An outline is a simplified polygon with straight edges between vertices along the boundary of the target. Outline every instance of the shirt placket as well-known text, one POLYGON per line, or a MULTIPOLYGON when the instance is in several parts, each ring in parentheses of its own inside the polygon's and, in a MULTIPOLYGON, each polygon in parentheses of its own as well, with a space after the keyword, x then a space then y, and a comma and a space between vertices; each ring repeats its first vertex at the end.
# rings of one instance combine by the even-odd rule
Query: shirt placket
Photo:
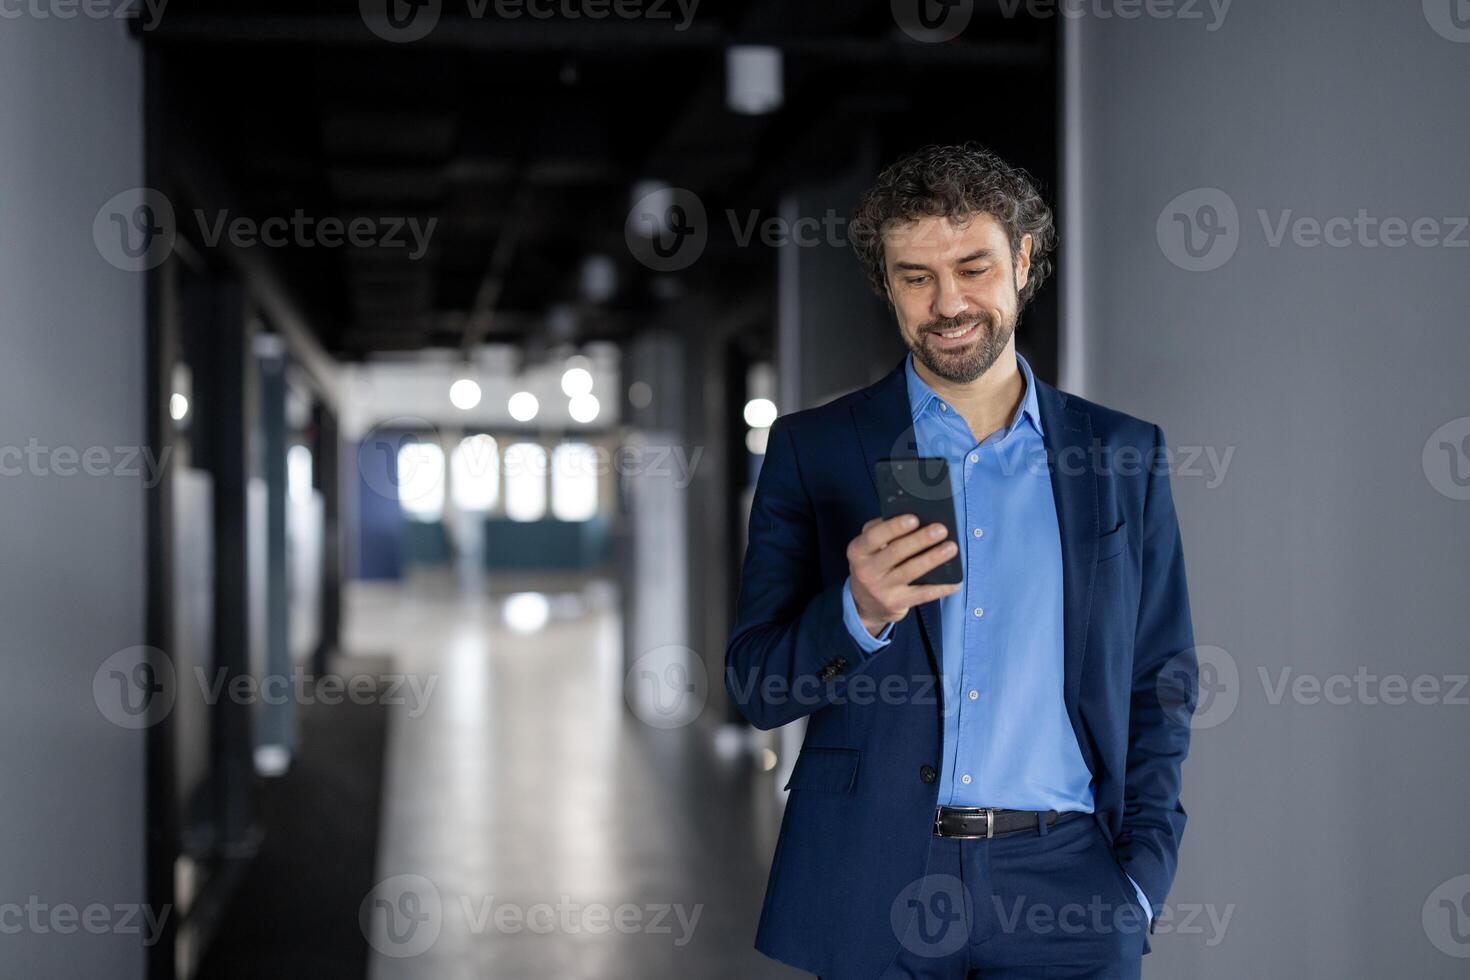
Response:
POLYGON ((963 503, 958 529, 963 538, 960 544, 964 554, 964 624, 959 686, 955 694, 959 704, 957 724, 958 733, 954 790, 957 795, 973 800, 975 784, 979 777, 976 767, 977 760, 961 750, 976 744, 971 730, 976 723, 979 682, 983 669, 982 634, 984 615, 976 615, 976 609, 983 610, 982 594, 984 587, 978 570, 983 566, 979 558, 979 543, 984 539, 974 536, 973 529, 980 526, 981 501, 980 446, 973 445, 959 456, 959 463, 962 475, 963 503))

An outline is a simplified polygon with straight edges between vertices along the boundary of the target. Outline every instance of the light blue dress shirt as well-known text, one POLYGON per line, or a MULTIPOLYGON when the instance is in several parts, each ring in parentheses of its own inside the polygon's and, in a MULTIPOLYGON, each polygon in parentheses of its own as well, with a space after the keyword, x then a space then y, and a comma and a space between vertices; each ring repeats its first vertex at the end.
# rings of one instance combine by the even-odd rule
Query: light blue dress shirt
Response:
MULTIPOLYGON (((1028 362, 1016 355, 1025 385, 1024 397, 1010 423, 978 444, 964 418, 917 375, 910 355, 905 367, 917 454, 949 461, 964 578, 962 589, 940 601, 943 662, 944 748, 938 794, 940 805, 1093 812, 1092 782, 1064 704, 1063 586, 1060 532, 1046 458, 1034 376, 1028 362)), ((876 652, 891 642, 892 623, 875 639, 861 623, 848 581, 844 588, 844 622, 853 639, 867 652, 876 652)), ((1135 881, 1134 886, 1143 909, 1151 908, 1135 881)))

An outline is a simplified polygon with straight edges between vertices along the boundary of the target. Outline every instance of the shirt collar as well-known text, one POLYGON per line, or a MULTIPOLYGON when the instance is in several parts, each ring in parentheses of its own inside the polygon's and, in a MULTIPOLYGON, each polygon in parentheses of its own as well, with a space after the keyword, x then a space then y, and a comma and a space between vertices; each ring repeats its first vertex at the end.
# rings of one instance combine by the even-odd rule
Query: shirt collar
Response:
MULTIPOLYGON (((954 409, 941 410, 940 406, 945 404, 943 400, 917 373, 913 364, 913 356, 911 352, 905 360, 905 372, 912 419, 917 422, 926 412, 952 414, 954 409)), ((1007 434, 1014 429, 1022 418, 1028 418, 1039 435, 1043 433, 1034 373, 1025 358, 1017 351, 1016 359, 1024 381, 1025 389, 1022 401, 1006 429, 1007 434)))

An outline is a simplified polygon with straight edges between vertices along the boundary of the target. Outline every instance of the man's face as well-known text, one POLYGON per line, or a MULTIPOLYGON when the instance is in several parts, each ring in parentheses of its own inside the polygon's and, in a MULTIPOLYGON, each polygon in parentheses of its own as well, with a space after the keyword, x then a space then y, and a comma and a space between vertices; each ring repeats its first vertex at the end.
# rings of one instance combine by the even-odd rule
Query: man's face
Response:
POLYGON ((939 377, 955 383, 969 383, 984 374, 1010 343, 1017 323, 1020 291, 1027 281, 1030 265, 1031 236, 1024 237, 1017 257, 1013 260, 1007 236, 998 220, 983 212, 964 224, 956 224, 946 217, 928 217, 891 227, 884 236, 887 287, 903 338, 917 360, 939 377))

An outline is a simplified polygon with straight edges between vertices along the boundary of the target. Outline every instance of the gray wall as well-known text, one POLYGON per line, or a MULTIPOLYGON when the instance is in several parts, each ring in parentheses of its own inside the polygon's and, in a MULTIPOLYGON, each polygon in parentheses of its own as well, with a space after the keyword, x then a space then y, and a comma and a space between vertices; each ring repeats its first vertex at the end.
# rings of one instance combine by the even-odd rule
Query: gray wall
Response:
MULTIPOLYGON (((0 907, 0 959, 7 975, 141 977, 145 959, 139 936, 115 931, 92 934, 75 919, 50 920, 60 906, 107 905, 107 922, 119 924, 119 906, 144 902, 144 734, 110 723, 93 700, 93 676, 109 655, 144 641, 144 497, 141 477, 83 475, 79 460, 53 451, 26 462, 8 454, 0 481, 0 610, 7 699, 0 715, 0 788, 0 907), (33 898, 45 906, 36 929, 26 908, 33 898)), ((6 18, 0 33, 0 340, 0 447, 105 447, 113 465, 121 461, 114 447, 137 447, 144 439, 144 276, 114 268, 102 259, 92 237, 94 215, 113 194, 142 183, 141 61, 121 21, 6 18)))
MULTIPOLYGON (((1343 705, 1274 692, 1284 670, 1321 679, 1358 673, 1439 678, 1453 688, 1470 669, 1470 503, 1452 478, 1449 455, 1430 434, 1456 418, 1455 443, 1470 432, 1470 232, 1458 229, 1459 247, 1345 245, 1271 244, 1257 214, 1303 216, 1435 218, 1446 237, 1470 211, 1469 46, 1437 33, 1419 3, 1235 3, 1217 31, 1201 21, 1083 17, 1065 25, 1068 90, 1064 378, 1087 396, 1162 424, 1171 444, 1234 452, 1221 482, 1176 471, 1174 485, 1185 541, 1197 636, 1220 687, 1201 715, 1185 777, 1186 841, 1171 906, 1233 914, 1220 942, 1203 915, 1196 934, 1160 930, 1144 973, 1153 977, 1464 977, 1470 942, 1455 943, 1446 906, 1466 895, 1470 871, 1470 769, 1465 766, 1470 706, 1443 703, 1370 704, 1354 684, 1343 705), (1191 272, 1174 212, 1196 215, 1199 198, 1163 211, 1178 194, 1217 187, 1233 201, 1239 220, 1219 212, 1227 234, 1200 261, 1218 268, 1191 272)), ((1470 931, 1470 901, 1465 902, 1458 927, 1470 931)))

